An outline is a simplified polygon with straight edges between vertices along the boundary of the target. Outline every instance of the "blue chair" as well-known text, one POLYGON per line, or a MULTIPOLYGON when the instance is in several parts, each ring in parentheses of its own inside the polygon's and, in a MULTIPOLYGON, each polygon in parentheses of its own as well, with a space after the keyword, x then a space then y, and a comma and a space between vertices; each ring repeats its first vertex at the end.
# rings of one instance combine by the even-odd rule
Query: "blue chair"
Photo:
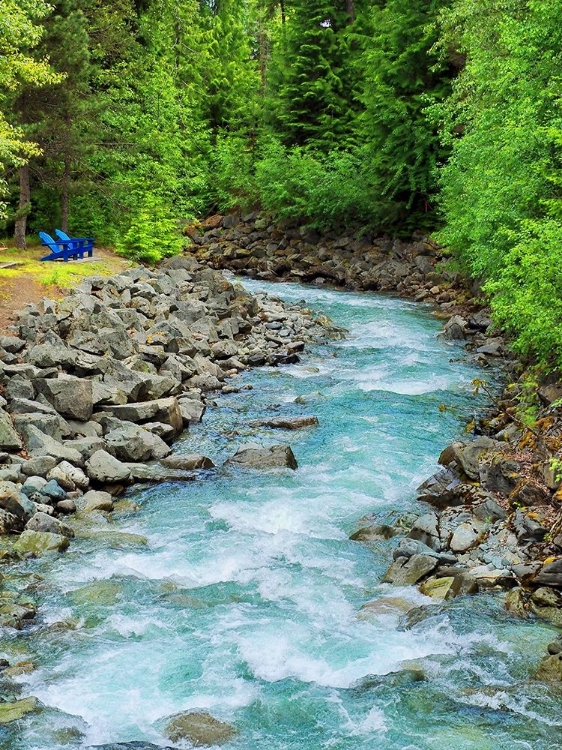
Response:
POLYGON ((52 261, 61 260, 67 262, 70 258, 74 259, 79 256, 79 251, 78 253, 71 239, 67 241, 60 239, 56 241, 48 234, 44 232, 39 232, 39 236, 41 240, 41 244, 47 247, 51 250, 50 254, 41 258, 40 261, 52 261))
POLYGON ((92 238, 71 238, 66 233, 59 229, 55 229, 55 233, 59 239, 64 242, 71 242, 74 249, 80 258, 82 258, 86 252, 88 256, 92 258, 94 246, 93 247, 94 239, 92 238))

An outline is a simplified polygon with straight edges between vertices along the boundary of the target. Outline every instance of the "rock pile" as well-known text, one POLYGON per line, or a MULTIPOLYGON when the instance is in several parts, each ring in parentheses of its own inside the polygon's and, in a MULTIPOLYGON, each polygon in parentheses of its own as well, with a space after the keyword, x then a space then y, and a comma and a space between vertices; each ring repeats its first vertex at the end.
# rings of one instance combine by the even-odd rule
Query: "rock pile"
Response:
MULTIPOLYGON (((171 456, 171 442, 192 423, 202 420, 209 392, 237 390, 226 380, 249 367, 297 362, 306 342, 332 336, 328 323, 297 305, 287 305, 264 295, 253 296, 215 270, 201 266, 194 258, 173 258, 156 271, 136 267, 112 277, 91 277, 60 302, 45 300, 40 306, 28 305, 13 328, 16 335, 0 337, 0 533, 20 534, 12 549, 24 555, 64 550, 75 533, 65 518, 71 513, 111 512, 114 495, 129 483, 194 478, 194 471, 214 467, 204 455, 171 456)), ((289 446, 277 446, 266 461, 256 460, 259 466, 297 466, 289 446)), ((233 458, 234 463, 251 466, 254 453, 246 451, 233 458)))

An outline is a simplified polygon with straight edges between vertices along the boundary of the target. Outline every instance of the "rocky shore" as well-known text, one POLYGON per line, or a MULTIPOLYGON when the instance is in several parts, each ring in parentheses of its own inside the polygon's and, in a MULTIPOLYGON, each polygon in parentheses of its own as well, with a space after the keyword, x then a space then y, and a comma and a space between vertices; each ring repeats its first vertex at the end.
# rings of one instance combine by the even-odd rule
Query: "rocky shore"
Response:
MULTIPOLYGON (((261 279, 300 281, 349 289, 391 292, 415 301, 432 303, 435 313, 444 319, 443 338, 463 341, 479 365, 500 367, 514 383, 505 389, 484 419, 471 426, 474 438, 445 447, 438 460, 443 468, 419 487, 419 501, 426 506, 417 519, 403 521, 396 530, 382 521, 359 529, 352 538, 366 543, 400 535, 404 536, 393 551, 393 560, 383 580, 398 585, 417 584, 423 593, 438 601, 481 591, 507 591, 505 606, 513 615, 541 618, 562 627, 562 390, 554 376, 537 383, 530 395, 526 383, 518 382, 522 368, 510 354, 503 337, 494 330, 487 309, 473 299, 480 290, 468 287, 458 273, 449 269, 442 249, 425 237, 408 242, 370 235, 360 229, 342 236, 320 234, 303 228, 271 224, 265 216, 251 214, 244 217, 215 217, 187 231, 193 242, 192 251, 197 258, 217 268, 226 268, 261 279), (522 397, 537 404, 532 427, 517 417, 522 397)), ((542 679, 562 681, 562 638, 554 640, 537 674, 542 679)))
MULTIPOLYGON (((0 336, 0 555, 6 559, 62 552, 74 536, 90 532, 88 523, 113 510, 116 496, 134 482, 188 481, 214 466, 206 456, 172 454, 171 442, 193 423, 201 420, 214 391, 236 392, 229 378, 250 367, 295 363, 307 343, 339 335, 327 320, 298 305, 287 305, 265 295, 254 295, 191 258, 173 258, 156 271, 136 267, 112 277, 90 277, 62 300, 27 306, 18 317, 13 336, 0 336)), ((229 461, 247 467, 297 467, 290 446, 279 445, 269 449, 243 445, 229 461)), ((21 628, 36 614, 29 597, 6 590, 0 611, 0 625, 21 628)))

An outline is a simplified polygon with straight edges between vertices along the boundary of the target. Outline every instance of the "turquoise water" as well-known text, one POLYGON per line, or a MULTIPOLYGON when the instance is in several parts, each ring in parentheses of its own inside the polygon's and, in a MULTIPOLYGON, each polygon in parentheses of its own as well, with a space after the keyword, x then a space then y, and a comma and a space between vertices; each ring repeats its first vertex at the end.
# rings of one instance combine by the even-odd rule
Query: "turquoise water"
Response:
POLYGON ((12 661, 31 659, 38 669, 19 678, 23 695, 35 695, 48 708, 0 731, 0 747, 17 750, 71 747, 144 739, 164 746, 163 719, 180 711, 199 708, 235 725, 240 733, 228 748, 438 750, 560 747, 561 697, 529 679, 554 631, 546 626, 517 620, 505 614, 500 597, 481 596, 428 607, 409 626, 400 610, 358 618, 361 605, 388 596, 426 607, 432 603, 414 588, 398 588, 379 583, 396 541, 362 545, 347 539, 366 514, 388 521, 417 509, 414 488, 436 468, 435 459, 444 445, 459 434, 476 408, 469 382, 482 373, 466 362, 462 350, 438 339, 439 324, 421 307, 386 297, 248 282, 248 287, 308 303, 351 331, 347 340, 317 347, 297 365, 252 371, 237 380, 254 388, 216 398, 218 407, 176 445, 177 453, 203 451, 219 464, 245 442, 291 443, 300 469, 260 473, 225 466, 190 484, 164 484, 129 495, 141 508, 116 515, 108 529, 144 535, 148 544, 76 540, 64 557, 27 562, 19 571, 40 605, 38 623, 30 633, 4 634, 0 648, 12 661), (248 426, 251 419, 278 416, 316 415, 321 425, 295 433, 248 426))

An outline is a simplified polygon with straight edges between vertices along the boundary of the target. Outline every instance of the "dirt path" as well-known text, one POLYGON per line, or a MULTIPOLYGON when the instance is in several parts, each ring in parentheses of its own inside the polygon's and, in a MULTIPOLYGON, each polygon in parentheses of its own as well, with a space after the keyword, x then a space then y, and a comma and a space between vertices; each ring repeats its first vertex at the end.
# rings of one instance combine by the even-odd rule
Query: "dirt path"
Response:
POLYGON ((111 250, 96 248, 94 261, 89 260, 77 261, 40 263, 39 259, 44 252, 44 248, 34 248, 24 251, 0 247, 0 335, 13 334, 8 328, 14 321, 14 314, 28 303, 36 303, 45 297, 53 299, 63 296, 67 290, 79 283, 83 277, 91 275, 107 275, 121 271, 130 266, 130 262, 116 255, 111 250))

